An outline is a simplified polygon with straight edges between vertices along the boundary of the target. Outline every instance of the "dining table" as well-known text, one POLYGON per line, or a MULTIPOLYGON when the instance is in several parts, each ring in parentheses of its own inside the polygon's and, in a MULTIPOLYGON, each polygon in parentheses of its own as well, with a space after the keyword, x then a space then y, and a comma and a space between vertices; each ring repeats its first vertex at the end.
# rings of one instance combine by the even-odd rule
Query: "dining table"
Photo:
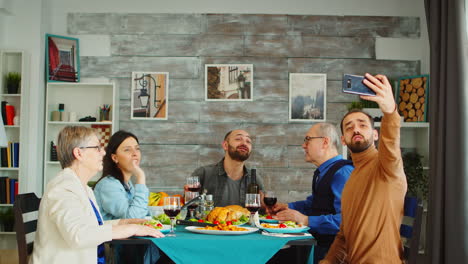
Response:
POLYGON ((300 263, 313 263, 313 248, 316 244, 316 240, 306 232, 305 235, 295 234, 280 236, 274 236, 261 230, 249 234, 231 235, 224 234, 220 235, 195 233, 187 230, 185 226, 176 226, 176 237, 171 237, 167 236, 163 238, 143 237, 134 237, 126 239, 115 239, 109 242, 110 245, 136 245, 147 246, 153 244, 157 246, 163 253, 175 263, 179 264, 189 263, 193 264, 210 263, 236 264, 243 263, 266 263, 278 252, 283 249, 291 247, 296 249, 297 254, 303 254, 305 247, 312 247, 311 255, 305 256, 306 261, 301 261, 300 263))

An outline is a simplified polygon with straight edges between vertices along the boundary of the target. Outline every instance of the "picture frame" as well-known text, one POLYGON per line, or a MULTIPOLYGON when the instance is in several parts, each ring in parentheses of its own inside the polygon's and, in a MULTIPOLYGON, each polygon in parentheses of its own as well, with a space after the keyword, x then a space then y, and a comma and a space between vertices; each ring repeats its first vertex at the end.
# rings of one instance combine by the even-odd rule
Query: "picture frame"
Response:
POLYGON ((46 80, 49 82, 80 82, 80 68, 79 45, 79 40, 76 38, 69 37, 50 34, 46 34, 45 42, 46 50, 46 80))
POLYGON ((402 77, 398 79, 396 87, 396 95, 399 114, 404 118, 404 122, 427 122, 429 86, 430 80, 428 75, 418 75, 412 76, 402 77))
POLYGON ((132 72, 131 103, 131 119, 138 120, 168 120, 168 98, 169 76, 169 72, 132 72))
POLYGON ((253 64, 205 64, 205 101, 253 101, 253 64))
POLYGON ((307 122, 326 121, 326 90, 327 75, 319 73, 290 73, 289 78, 289 121, 298 122, 307 122))

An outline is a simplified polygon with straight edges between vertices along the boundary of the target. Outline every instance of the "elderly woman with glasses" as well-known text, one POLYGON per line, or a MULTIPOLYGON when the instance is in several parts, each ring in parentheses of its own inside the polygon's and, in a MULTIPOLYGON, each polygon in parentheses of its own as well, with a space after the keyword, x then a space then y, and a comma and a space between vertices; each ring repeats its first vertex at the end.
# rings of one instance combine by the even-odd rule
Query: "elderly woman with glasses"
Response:
POLYGON ((63 170, 59 172, 57 176, 49 182, 40 203, 38 222, 33 252, 31 260, 32 263, 105 263, 104 248, 103 243, 107 241, 135 236, 143 236, 164 237, 160 232, 152 228, 138 224, 144 222, 144 219, 124 219, 109 221, 103 221, 92 190, 87 185, 88 181, 103 168, 102 161, 105 151, 100 147, 100 143, 95 132, 92 128, 76 126, 68 126, 59 132, 58 141, 58 156, 63 170))

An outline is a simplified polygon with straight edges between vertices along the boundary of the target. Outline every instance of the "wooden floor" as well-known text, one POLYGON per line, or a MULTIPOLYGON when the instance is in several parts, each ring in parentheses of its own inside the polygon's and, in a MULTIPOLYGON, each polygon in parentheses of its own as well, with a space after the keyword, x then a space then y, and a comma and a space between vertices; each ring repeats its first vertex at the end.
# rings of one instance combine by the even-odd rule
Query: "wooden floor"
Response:
POLYGON ((17 250, 7 249, 0 249, 0 264, 18 264, 18 254, 17 250))

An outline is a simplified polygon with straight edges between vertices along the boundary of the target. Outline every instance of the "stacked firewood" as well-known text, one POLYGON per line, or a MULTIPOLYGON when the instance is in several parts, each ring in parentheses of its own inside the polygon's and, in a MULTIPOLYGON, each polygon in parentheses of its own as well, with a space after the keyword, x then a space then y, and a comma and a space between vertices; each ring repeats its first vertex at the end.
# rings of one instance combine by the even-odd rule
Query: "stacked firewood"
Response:
POLYGON ((426 101, 427 85, 428 77, 415 77, 417 78, 405 79, 400 80, 399 99, 399 104, 398 106, 400 114, 404 117, 404 122, 420 122, 425 121, 426 111, 426 101))

